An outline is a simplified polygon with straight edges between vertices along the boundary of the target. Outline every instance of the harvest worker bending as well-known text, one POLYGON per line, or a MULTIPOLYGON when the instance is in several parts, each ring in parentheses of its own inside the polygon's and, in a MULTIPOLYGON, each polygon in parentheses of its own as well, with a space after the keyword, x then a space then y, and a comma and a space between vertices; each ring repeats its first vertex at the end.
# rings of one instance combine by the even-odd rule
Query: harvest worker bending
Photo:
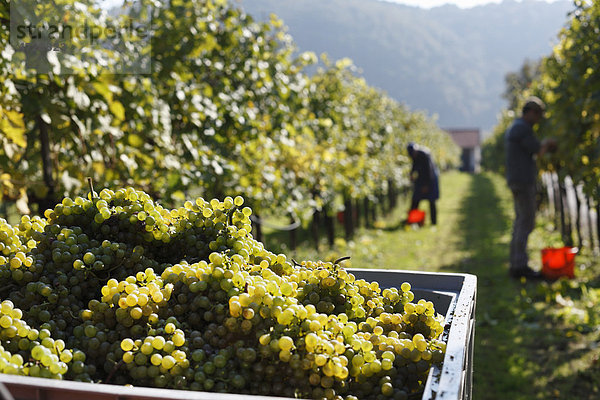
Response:
POLYGON ((410 178, 413 183, 413 192, 411 204, 411 209, 417 209, 420 201, 425 199, 429 200, 431 221, 432 225, 436 225, 437 221, 437 214, 435 202, 439 197, 438 170, 432 159, 431 155, 426 148, 418 146, 411 142, 407 147, 408 154, 412 158, 413 162, 410 178))
POLYGON ((514 200, 515 217, 510 248, 510 264, 509 273, 511 277, 516 278, 541 279, 541 273, 531 268, 528 264, 527 244, 528 238, 535 225, 536 201, 536 184, 537 172, 535 155, 541 156, 546 152, 556 151, 556 140, 548 138, 540 142, 534 135, 533 127, 542 120, 545 106, 539 98, 533 97, 527 100, 522 110, 522 116, 514 121, 505 134, 506 166, 507 183, 512 192, 514 200))

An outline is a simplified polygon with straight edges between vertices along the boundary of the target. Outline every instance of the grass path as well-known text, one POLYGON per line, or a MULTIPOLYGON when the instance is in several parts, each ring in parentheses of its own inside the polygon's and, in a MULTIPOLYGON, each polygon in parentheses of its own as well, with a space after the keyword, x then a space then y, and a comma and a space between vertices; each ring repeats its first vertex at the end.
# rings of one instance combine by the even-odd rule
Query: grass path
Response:
MULTIPOLYGON (((507 399, 517 400, 540 399, 593 399, 586 394, 575 396, 565 394, 574 383, 569 383, 569 368, 583 368, 560 358, 569 342, 561 330, 550 326, 544 315, 546 304, 533 302, 530 295, 540 291, 544 284, 519 282, 508 278, 507 263, 513 211, 511 194, 500 176, 489 174, 472 175, 456 172, 443 174, 441 181, 441 198, 438 204, 438 226, 428 225, 417 229, 401 227, 400 221, 405 217, 406 208, 402 203, 393 214, 379 221, 378 229, 361 229, 352 243, 339 240, 332 254, 318 254, 308 246, 301 247, 295 252, 286 252, 299 259, 322 259, 350 255, 352 267, 398 269, 470 273, 478 276, 478 291, 476 315, 473 398, 478 400, 507 399), (549 353, 548 349, 558 349, 556 354, 549 353), (563 372, 560 378, 556 376, 561 367, 563 372)), ((545 227, 544 219, 539 217, 539 224, 530 239, 531 260, 539 262, 539 249, 556 238, 545 227)), ((267 248, 273 248, 269 243, 267 234, 267 248)), ((425 202, 422 207, 428 208, 425 202)))
MULTIPOLYGON (((454 173, 443 176, 438 227, 427 226, 418 232, 385 232, 373 245, 382 247, 378 252, 385 268, 400 268, 477 274, 478 280, 474 366, 474 380, 473 395, 475 399, 528 399, 536 397, 531 382, 537 369, 529 363, 528 355, 520 351, 528 346, 530 329, 523 329, 517 298, 523 285, 510 279, 507 273, 507 265, 512 215, 512 200, 503 180, 495 175, 472 175, 454 173), (407 260, 395 264, 393 260, 407 260)), ((363 266, 359 259, 352 264, 363 266)))

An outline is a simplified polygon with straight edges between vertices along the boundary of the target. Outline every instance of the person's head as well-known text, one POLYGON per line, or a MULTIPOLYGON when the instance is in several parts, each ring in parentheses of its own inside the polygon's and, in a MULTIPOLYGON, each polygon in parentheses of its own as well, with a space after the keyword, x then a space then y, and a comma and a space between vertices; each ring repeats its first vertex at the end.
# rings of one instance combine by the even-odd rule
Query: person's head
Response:
POLYGON ((410 157, 413 157, 416 145, 412 142, 409 142, 407 146, 407 151, 410 157))
POLYGON ((533 96, 527 99, 522 109, 522 117, 524 120, 532 125, 539 123, 543 117, 545 106, 542 100, 537 97, 533 96))

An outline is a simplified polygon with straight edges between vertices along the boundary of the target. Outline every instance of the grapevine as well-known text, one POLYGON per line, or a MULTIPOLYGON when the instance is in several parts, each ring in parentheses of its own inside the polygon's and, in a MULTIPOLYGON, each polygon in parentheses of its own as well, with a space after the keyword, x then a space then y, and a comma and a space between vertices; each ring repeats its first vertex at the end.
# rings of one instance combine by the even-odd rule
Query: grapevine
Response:
MULTIPOLYGON (((51 71, 40 72, 27 68, 27 54, 10 42, 8 24, 0 25, 0 44, 7 49, 0 54, 0 199, 17 204, 20 214, 42 212, 63 198, 80 193, 88 175, 105 187, 137 186, 170 206, 182 204, 186 197, 222 198, 242 192, 257 215, 296 216, 305 224, 316 209, 334 212, 340 205, 340 196, 374 199, 390 187, 406 186, 409 163, 404 150, 410 140, 429 146, 441 168, 457 162, 459 151, 448 136, 427 116, 410 110, 360 79, 348 60, 341 60, 312 75, 306 68, 317 61, 313 53, 297 54, 292 39, 278 18, 259 23, 231 2, 205 0, 162 2, 139 0, 140 5, 151 10, 147 20, 137 15, 108 16, 90 2, 59 1, 54 5, 39 6, 40 19, 61 22, 67 15, 71 26, 120 26, 130 18, 149 28, 152 20, 153 41, 132 40, 128 52, 112 53, 101 46, 78 49, 73 54, 93 54, 97 62, 83 63, 75 57, 60 58, 60 71, 74 71, 67 76, 51 71), (115 74, 115 64, 149 53, 153 69, 147 74, 115 74)), ((0 3, 0 16, 9 15, 11 2, 0 3)))

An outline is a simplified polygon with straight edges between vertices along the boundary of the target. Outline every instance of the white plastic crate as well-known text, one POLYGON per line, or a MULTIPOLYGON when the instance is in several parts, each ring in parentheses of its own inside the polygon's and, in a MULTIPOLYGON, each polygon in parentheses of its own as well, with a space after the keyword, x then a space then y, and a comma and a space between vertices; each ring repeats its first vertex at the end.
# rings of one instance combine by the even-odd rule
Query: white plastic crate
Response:
POLYGON ((442 273, 411 271, 357 269, 351 271, 356 277, 371 281, 377 281, 382 288, 391 287, 398 287, 405 281, 410 282, 415 296, 415 301, 421 298, 434 302, 436 312, 446 316, 446 325, 442 338, 447 344, 445 357, 441 367, 435 366, 431 369, 421 400, 472 400, 473 353, 474 343, 477 277, 470 274, 442 273))
MULTIPOLYGON (((446 316, 446 324, 442 339, 447 343, 446 354, 441 367, 434 366, 431 370, 421 400, 471 400, 472 388, 472 368, 474 337, 474 323, 477 281, 475 275, 408 271, 364 269, 349 269, 357 278, 369 281, 377 281, 381 288, 398 287, 405 281, 410 283, 415 294, 415 301, 422 298, 433 302, 438 313, 446 316)), ((16 400, 156 400, 160 399, 179 400, 241 400, 249 398, 256 400, 276 399, 276 397, 256 396, 135 387, 65 381, 0 374, 0 382, 4 387, 0 386, 0 397, 4 400, 12 400, 10 396, 16 400)))

